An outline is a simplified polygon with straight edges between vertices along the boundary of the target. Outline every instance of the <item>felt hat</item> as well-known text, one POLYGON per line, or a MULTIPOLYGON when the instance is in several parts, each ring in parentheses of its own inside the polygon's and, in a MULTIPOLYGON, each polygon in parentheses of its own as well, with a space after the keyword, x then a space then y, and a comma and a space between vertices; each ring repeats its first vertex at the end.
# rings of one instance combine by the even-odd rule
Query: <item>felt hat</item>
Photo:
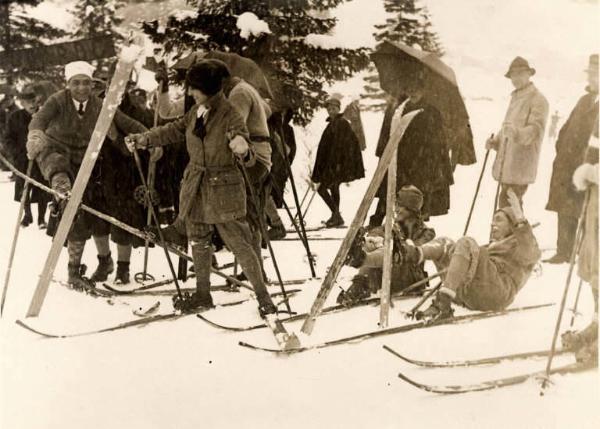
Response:
POLYGON ((505 75, 508 79, 512 73, 516 71, 528 70, 532 76, 536 73, 536 70, 530 66, 527 60, 519 56, 517 56, 511 63, 508 70, 505 75))

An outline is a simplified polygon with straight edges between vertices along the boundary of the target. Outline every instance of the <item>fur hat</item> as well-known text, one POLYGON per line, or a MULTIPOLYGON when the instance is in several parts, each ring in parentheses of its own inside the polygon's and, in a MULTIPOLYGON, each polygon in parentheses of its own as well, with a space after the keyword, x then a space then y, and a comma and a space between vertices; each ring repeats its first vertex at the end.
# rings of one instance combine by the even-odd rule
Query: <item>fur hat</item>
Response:
POLYGON ((223 88, 223 80, 231 76, 230 72, 226 64, 220 60, 212 59, 203 59, 190 67, 186 75, 186 82, 188 87, 196 89, 210 97, 218 93, 223 88))
POLYGON ((88 63, 84 61, 75 61, 65 65, 65 76, 67 83, 73 77, 77 75, 82 75, 87 76, 91 79, 93 78, 93 74, 95 67, 88 63))
POLYGON ((396 207, 404 207, 416 213, 420 213, 423 206, 424 198, 422 193, 416 186, 411 185, 404 186, 398 191, 396 199, 396 207))
POLYGON ((517 56, 511 63, 508 71, 506 72, 505 77, 510 78, 510 76, 514 71, 528 70, 532 76, 536 73, 536 70, 530 66, 527 60, 519 56, 517 56))

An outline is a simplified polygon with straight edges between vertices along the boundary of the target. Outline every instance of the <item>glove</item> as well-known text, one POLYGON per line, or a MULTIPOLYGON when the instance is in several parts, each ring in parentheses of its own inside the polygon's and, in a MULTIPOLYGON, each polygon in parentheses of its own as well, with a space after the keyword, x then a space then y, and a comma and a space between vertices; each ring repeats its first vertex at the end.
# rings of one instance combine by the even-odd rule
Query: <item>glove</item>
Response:
POLYGON ((497 150, 498 144, 497 139, 496 141, 495 137, 493 133, 486 141, 485 147, 487 151, 492 149, 497 150))
POLYGON ((129 151, 133 153, 136 148, 146 149, 149 143, 148 138, 146 134, 139 133, 137 134, 131 134, 124 138, 125 143, 129 151))
POLYGON ((384 243, 384 238, 379 236, 366 236, 365 238, 364 249, 365 251, 370 252, 383 247, 384 243))
POLYGON ((39 154, 44 148, 46 144, 45 135, 42 131, 34 130, 29 132, 27 139, 26 146, 27 152, 27 156, 29 160, 35 160, 39 154))
POLYGON ((517 224, 525 221, 525 218, 518 198, 512 189, 508 189, 507 194, 507 198, 515 216, 517 224))
POLYGON ((248 151, 249 147, 248 143, 245 138, 237 134, 229 143, 229 147, 236 156, 240 157, 244 157, 248 151))
POLYGON ((51 181, 51 185, 52 189, 59 193, 63 195, 67 195, 71 191, 72 187, 70 178, 65 172, 60 172, 53 175, 51 181))
POLYGON ((584 163, 577 168, 574 173, 572 178, 575 188, 580 191, 584 191, 588 188, 590 184, 598 184, 598 166, 587 163, 584 163))
POLYGON ((162 147, 156 147, 151 149, 150 150, 150 161, 155 163, 162 158, 164 152, 162 147))

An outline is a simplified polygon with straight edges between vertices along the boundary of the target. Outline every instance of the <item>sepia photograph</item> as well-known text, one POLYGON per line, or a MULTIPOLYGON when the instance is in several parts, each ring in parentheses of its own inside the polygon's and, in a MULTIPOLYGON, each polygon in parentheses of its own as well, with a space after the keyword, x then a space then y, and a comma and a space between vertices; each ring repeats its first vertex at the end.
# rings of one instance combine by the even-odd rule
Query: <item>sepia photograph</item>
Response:
POLYGON ((600 427, 600 374, 598 370, 599 102, 600 0, 0 0, 0 429, 380 429, 596 429, 600 427))

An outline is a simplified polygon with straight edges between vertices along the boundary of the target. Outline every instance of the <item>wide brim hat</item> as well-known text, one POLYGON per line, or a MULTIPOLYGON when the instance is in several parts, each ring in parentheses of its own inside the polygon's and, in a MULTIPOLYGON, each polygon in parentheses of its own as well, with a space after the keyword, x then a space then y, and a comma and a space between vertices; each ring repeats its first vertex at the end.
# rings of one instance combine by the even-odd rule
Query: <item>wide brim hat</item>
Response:
POLYGON ((329 97, 325 102, 325 106, 331 105, 335 105, 339 108, 341 108, 341 101, 337 98, 333 97, 329 97))
POLYGON ((504 76, 509 79, 512 72, 525 70, 529 71, 532 76, 535 75, 536 71, 535 68, 531 67, 526 59, 522 58, 524 57, 517 56, 511 63, 508 70, 504 76))
POLYGON ((33 86, 34 85, 25 85, 22 91, 20 91, 17 95, 18 98, 24 100, 30 100, 35 98, 37 94, 33 86))

